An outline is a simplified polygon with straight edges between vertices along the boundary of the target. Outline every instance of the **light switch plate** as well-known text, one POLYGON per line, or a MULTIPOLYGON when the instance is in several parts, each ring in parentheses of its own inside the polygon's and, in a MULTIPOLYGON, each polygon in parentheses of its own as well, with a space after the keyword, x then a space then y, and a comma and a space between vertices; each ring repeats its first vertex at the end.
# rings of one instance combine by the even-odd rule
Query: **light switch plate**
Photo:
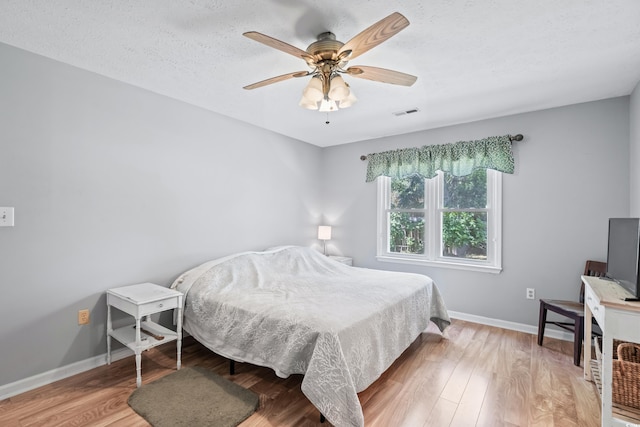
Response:
POLYGON ((0 227, 3 226, 14 226, 14 208, 12 207, 0 207, 0 227))

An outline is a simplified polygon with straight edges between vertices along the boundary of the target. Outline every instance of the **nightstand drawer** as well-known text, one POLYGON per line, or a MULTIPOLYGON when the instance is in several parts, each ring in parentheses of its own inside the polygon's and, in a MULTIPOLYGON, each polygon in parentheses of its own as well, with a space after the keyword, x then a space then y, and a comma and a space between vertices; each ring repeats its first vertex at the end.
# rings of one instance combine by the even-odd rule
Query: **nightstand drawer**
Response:
POLYGON ((179 298, 174 297, 164 300, 143 304, 138 307, 140 316, 144 316, 155 313, 160 312, 165 310, 174 309, 178 307, 179 298))
POLYGON ((133 316, 138 313, 138 306, 135 302, 119 297, 116 295, 111 294, 107 291, 107 304, 133 316))

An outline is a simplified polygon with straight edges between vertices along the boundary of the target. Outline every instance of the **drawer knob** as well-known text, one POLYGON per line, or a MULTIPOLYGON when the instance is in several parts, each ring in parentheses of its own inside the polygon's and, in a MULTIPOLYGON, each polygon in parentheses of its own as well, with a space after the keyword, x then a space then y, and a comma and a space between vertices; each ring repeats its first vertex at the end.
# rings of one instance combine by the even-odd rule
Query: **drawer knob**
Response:
POLYGON ((159 306, 161 309, 163 307, 163 303, 160 303, 159 306))

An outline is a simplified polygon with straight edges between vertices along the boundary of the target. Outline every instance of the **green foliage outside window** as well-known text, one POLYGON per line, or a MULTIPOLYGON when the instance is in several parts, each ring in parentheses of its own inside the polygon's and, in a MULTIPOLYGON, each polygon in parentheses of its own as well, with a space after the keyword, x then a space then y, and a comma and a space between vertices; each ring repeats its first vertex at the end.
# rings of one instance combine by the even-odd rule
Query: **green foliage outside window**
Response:
POLYGON ((425 204, 425 183, 424 179, 416 175, 403 179, 391 179, 391 209, 423 209, 425 204))
MULTIPOLYGON (((424 253, 424 213, 420 212, 390 212, 390 240, 389 244, 391 252, 422 254, 424 253)), ((391 185, 391 209, 424 209, 425 184, 424 179, 417 176, 411 176, 411 177, 399 180, 392 180, 391 185)))
POLYGON ((486 169, 477 169, 470 175, 458 177, 447 173, 444 174, 443 203, 444 208, 464 209, 465 208, 485 208, 487 204, 487 186, 486 169))
MULTIPOLYGON (((447 173, 444 175, 443 192, 443 206, 445 210, 442 215, 442 255, 446 256, 481 259, 486 259, 487 243, 487 213, 483 211, 470 211, 465 209, 484 209, 487 204, 487 186, 486 169, 479 169, 467 176, 457 177, 447 173)), ((394 252, 416 254, 424 254, 425 210, 425 180, 417 176, 412 176, 404 179, 392 179, 391 184, 391 210, 407 210, 420 209, 420 212, 392 211, 389 219, 390 224, 389 251, 394 252)))
POLYGON ((405 212, 391 212, 390 217, 390 251, 393 252, 417 254, 424 254, 424 215, 405 212))
MULTIPOLYGON (((442 225, 443 256, 486 259, 487 243, 487 216, 485 212, 461 211, 443 211, 442 225)), ((459 177, 454 176, 448 173, 444 175, 443 202, 443 207, 451 209, 481 209, 487 206, 487 186, 486 169, 477 169, 470 175, 459 177)))
POLYGON ((443 243, 443 255, 457 257, 486 259, 486 235, 486 213, 463 212, 447 212, 443 213, 442 237, 443 243))

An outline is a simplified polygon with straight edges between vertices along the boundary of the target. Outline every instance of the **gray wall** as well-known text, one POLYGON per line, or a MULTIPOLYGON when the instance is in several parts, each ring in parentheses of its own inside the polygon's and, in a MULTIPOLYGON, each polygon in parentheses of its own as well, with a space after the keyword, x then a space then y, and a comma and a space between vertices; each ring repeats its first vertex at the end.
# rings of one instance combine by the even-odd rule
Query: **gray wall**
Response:
POLYGON ((629 97, 618 98, 529 113, 352 144, 325 149, 323 155, 325 177, 323 192, 326 220, 335 229, 329 250, 354 257, 354 265, 383 269, 410 271, 431 275, 438 285, 450 310, 485 317, 537 326, 538 301, 525 299, 525 288, 536 288, 536 297, 576 299, 579 287, 579 278, 586 259, 606 260, 607 219, 613 216, 627 216, 629 211, 629 97), (399 148, 477 139, 491 135, 524 134, 524 141, 515 143, 516 173, 503 177, 503 271, 500 275, 396 264, 376 261, 376 183, 364 183, 366 162, 359 160, 359 155, 399 148))
POLYGON ((262 249, 279 244, 316 244, 315 231, 320 219, 318 205, 321 148, 286 138, 146 91, 0 44, 0 206, 15 206, 15 228, 0 228, 0 378, 0 386, 106 352, 104 291, 108 288, 149 281, 168 286, 179 273, 204 261, 238 251, 262 249), (88 326, 77 326, 77 310, 90 308, 92 323, 88 326))
POLYGON ((640 217, 640 83, 638 83, 635 88, 630 97, 630 154, 629 158, 630 164, 630 217, 640 217))

